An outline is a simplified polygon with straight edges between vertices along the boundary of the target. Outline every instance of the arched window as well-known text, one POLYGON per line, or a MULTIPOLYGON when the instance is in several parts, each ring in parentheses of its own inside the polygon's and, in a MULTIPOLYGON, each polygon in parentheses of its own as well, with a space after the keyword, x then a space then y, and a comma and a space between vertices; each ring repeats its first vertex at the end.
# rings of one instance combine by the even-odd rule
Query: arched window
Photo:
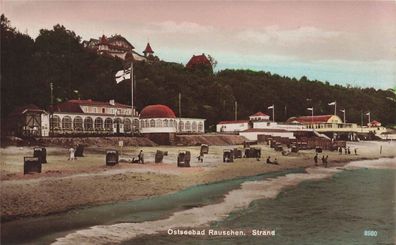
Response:
POLYGON ((73 129, 76 131, 82 131, 83 129, 83 121, 81 117, 80 116, 76 116, 73 121, 73 129))
POLYGON ((199 132, 203 132, 203 124, 204 123, 200 122, 198 124, 198 130, 199 132))
POLYGON ((192 124, 192 131, 195 132, 197 131, 197 123, 194 121, 192 124))
POLYGON ((168 127, 168 120, 166 119, 164 119, 163 124, 164 127, 168 127))
POLYGON ((156 120, 152 119, 150 121, 150 127, 155 127, 155 121, 156 120))
POLYGON ((133 127, 134 129, 138 129, 139 127, 139 120, 137 119, 133 119, 133 127))
POLYGON ((113 122, 111 118, 106 118, 104 124, 105 129, 108 130, 112 130, 113 122))
POLYGON ((126 132, 130 132, 131 130, 131 120, 127 118, 124 120, 124 131, 126 132))
POLYGON ((190 131, 191 129, 191 125, 190 121, 187 121, 185 124, 185 129, 186 131, 190 131))
POLYGON ((119 118, 117 118, 114 120, 114 124, 121 124, 122 122, 123 121, 119 118))
POLYGON ((162 120, 161 119, 157 119, 156 122, 156 127, 162 127, 162 120))
POLYGON ((98 117, 95 119, 95 128, 96 130, 100 130, 103 129, 103 122, 102 118, 98 117))
POLYGON ((84 120, 84 129, 89 131, 93 130, 93 121, 91 117, 86 117, 84 120))
POLYGON ((56 115, 54 115, 51 117, 50 124, 50 128, 54 129, 55 130, 60 128, 60 117, 56 115))
POLYGON ((179 123, 179 129, 180 131, 184 131, 184 123, 185 122, 181 121, 179 123))
POLYGON ((71 130, 72 128, 72 121, 70 116, 66 116, 62 118, 62 129, 67 130, 71 130))

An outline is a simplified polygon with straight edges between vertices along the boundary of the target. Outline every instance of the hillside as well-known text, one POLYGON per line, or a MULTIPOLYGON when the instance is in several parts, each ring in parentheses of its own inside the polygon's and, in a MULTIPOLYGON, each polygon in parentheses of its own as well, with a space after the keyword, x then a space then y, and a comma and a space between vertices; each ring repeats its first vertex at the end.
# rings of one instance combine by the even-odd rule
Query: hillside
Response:
MULTIPOLYGON (((372 119, 378 120, 387 125, 396 124, 396 97, 393 90, 378 90, 371 88, 346 87, 319 81, 311 81, 304 77, 299 79, 280 76, 269 72, 257 72, 246 70, 224 70, 214 74, 206 70, 189 71, 180 64, 160 61, 153 64, 140 63, 136 64, 136 92, 135 103, 138 110, 149 104, 165 104, 178 112, 177 104, 178 93, 182 93, 182 116, 207 118, 206 126, 213 130, 213 126, 220 120, 234 119, 234 100, 238 101, 238 114, 240 119, 258 111, 268 112, 266 108, 275 103, 277 121, 283 121, 292 116, 310 114, 305 108, 313 106, 316 114, 332 113, 334 109, 326 104, 336 99, 339 109, 347 109, 347 121, 360 123, 362 113, 370 111, 372 119)), ((41 30, 39 36, 34 40, 30 37, 15 30, 3 15, 1 19, 1 72, 2 78, 1 101, 1 120, 16 107, 32 103, 42 107, 48 107, 50 103, 50 82, 54 84, 55 101, 63 101, 74 98, 102 100, 114 99, 118 102, 130 104, 130 83, 124 82, 117 85, 114 80, 115 72, 127 65, 122 60, 98 55, 83 48, 81 44, 81 38, 73 32, 60 25, 56 25, 52 30, 41 30)))

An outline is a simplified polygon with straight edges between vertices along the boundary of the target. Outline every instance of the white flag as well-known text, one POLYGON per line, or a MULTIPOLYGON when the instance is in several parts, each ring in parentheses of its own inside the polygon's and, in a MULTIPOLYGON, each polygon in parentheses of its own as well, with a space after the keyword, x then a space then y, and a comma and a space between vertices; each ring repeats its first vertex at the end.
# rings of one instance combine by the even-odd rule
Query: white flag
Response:
POLYGON ((335 100, 334 102, 328 103, 328 105, 335 105, 336 104, 335 100))
POLYGON ((123 81, 131 78, 130 69, 128 70, 122 70, 118 71, 115 75, 115 77, 117 84, 123 81))
POLYGON ((311 108, 307 108, 307 110, 313 111, 313 110, 312 106, 311 108))
POLYGON ((269 105, 268 109, 274 109, 274 105, 270 106, 269 105))
POLYGON ((345 111, 345 109, 341 109, 343 110, 339 110, 344 113, 345 111))
POLYGON ((369 112, 367 113, 366 114, 366 115, 370 115, 370 112, 369 112))

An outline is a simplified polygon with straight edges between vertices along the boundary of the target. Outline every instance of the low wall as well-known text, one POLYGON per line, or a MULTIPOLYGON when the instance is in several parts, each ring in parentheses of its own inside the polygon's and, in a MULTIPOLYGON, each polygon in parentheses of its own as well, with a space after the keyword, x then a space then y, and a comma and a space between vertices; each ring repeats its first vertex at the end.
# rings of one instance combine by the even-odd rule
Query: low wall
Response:
POLYGON ((176 135, 175 142, 176 145, 179 145, 192 146, 204 144, 211 145, 236 145, 243 144, 243 142, 247 140, 245 137, 237 135, 215 134, 204 134, 202 135, 176 135))

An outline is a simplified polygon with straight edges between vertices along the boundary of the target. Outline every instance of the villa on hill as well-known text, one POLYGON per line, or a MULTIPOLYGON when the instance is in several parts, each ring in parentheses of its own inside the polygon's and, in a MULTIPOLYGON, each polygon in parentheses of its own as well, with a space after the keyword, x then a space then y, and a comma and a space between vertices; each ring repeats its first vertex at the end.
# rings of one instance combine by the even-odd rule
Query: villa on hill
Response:
POLYGON ((134 50, 135 48, 127 39, 120 35, 115 35, 108 37, 103 35, 98 39, 94 39, 92 38, 88 41, 83 41, 83 46, 86 48, 96 52, 101 55, 106 55, 119 58, 123 60, 127 60, 131 59, 134 61, 153 61, 159 58, 154 56, 154 52, 149 43, 148 42, 144 51, 143 49, 143 55, 138 53, 134 50))

